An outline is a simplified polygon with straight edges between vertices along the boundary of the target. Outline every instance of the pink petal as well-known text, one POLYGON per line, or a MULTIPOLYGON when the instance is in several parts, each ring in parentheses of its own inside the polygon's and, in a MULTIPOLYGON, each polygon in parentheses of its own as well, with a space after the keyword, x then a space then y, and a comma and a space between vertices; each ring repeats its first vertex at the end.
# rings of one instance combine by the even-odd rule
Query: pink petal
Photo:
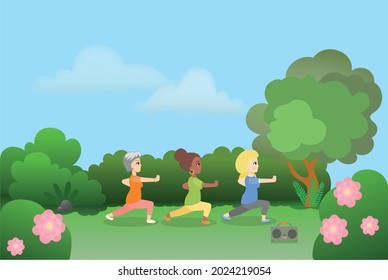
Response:
POLYGON ((39 230, 38 226, 34 226, 32 229, 32 231, 34 234, 35 235, 39 235, 40 234, 40 230, 39 230))
POLYGON ((354 199, 353 201, 349 201, 347 204, 348 207, 351 208, 355 206, 356 202, 354 199))
POLYGON ((40 236, 40 241, 44 244, 48 244, 51 240, 45 236, 40 236))
POLYGON ((333 240, 333 244, 336 245, 338 245, 342 243, 342 238, 338 238, 338 239, 333 240))
POLYGON ((331 241, 331 239, 325 236, 324 237, 324 242, 326 243, 330 243, 331 241))
POLYGON ((34 218, 34 223, 37 224, 40 222, 40 215, 36 215, 34 218))
POLYGON ((52 240, 55 242, 57 242, 61 240, 61 235, 59 234, 57 235, 55 235, 52 240))

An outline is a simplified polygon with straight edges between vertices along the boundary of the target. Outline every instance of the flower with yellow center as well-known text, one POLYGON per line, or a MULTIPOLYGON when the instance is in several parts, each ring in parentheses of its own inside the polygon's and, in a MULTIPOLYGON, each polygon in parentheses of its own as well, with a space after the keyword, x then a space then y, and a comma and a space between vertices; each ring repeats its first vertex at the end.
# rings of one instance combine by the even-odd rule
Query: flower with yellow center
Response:
POLYGON ((46 229, 49 230, 51 230, 53 228, 53 224, 51 223, 47 223, 46 225, 46 229))

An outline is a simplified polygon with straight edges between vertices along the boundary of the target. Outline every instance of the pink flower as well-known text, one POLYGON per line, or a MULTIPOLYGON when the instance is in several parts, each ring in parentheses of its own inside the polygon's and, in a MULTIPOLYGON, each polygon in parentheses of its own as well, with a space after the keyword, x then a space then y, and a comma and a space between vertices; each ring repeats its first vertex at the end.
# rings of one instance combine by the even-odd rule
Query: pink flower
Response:
POLYGON ((360 226, 363 231, 364 234, 368 234, 371 236, 373 236, 378 229, 379 231, 378 220, 378 219, 371 217, 373 216, 369 216, 366 218, 364 218, 363 217, 361 226, 360 226))
POLYGON ((8 241, 8 245, 7 250, 8 251, 10 252, 12 256, 20 255, 22 254, 25 247, 24 244, 23 240, 21 240, 16 237, 14 237, 14 238, 8 241))
POLYGON ((337 203, 341 206, 345 205, 351 208, 355 206, 356 200, 360 200, 362 196, 361 192, 359 191, 361 187, 360 183, 354 181, 350 178, 345 178, 344 181, 337 182, 336 184, 336 188, 334 191, 334 195, 337 199, 337 203))
POLYGON ((62 221, 62 215, 58 214, 54 214, 52 210, 45 210, 43 214, 37 215, 34 218, 35 225, 32 230, 35 235, 40 236, 40 240, 43 244, 47 244, 51 241, 57 242, 61 240, 61 235, 65 230, 65 225, 62 221))
POLYGON ((333 215, 329 218, 323 219, 321 229, 320 227, 320 232, 324 237, 324 242, 327 243, 333 242, 333 244, 338 245, 342 242, 342 238, 346 237, 348 234, 348 230, 346 229, 347 223, 348 222, 344 219, 339 218, 337 215, 333 215))

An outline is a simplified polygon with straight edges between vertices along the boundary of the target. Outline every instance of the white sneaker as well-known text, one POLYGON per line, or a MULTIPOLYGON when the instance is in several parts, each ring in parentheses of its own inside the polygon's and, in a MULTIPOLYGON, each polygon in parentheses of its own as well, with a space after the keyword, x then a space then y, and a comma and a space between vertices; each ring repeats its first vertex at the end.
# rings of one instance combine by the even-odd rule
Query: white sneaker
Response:
POLYGON ((108 213, 105 217, 109 220, 113 220, 113 217, 109 214, 108 213))
POLYGON ((146 222, 150 224, 152 224, 156 223, 156 221, 151 219, 146 221, 146 222))

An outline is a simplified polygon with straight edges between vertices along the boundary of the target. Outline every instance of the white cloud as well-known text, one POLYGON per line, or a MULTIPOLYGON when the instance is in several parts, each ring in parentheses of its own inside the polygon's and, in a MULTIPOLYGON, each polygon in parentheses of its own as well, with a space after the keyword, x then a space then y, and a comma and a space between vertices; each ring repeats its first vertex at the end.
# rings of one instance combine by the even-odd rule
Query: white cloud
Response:
POLYGON ((244 106, 241 100, 237 99, 231 100, 226 92, 218 92, 216 88, 214 79, 211 73, 205 69, 190 69, 182 78, 177 86, 171 85, 167 85, 160 88, 156 91, 153 94, 146 102, 139 104, 139 108, 144 111, 151 113, 156 113, 162 111, 172 110, 181 113, 193 113, 226 114, 236 114, 242 111, 244 106))
POLYGON ((102 46, 91 46, 80 51, 76 58, 72 70, 61 70, 56 73, 55 77, 42 77, 38 79, 35 85, 36 90, 44 92, 77 92, 100 91, 122 91, 134 88, 138 88, 155 90, 164 85, 168 82, 164 75, 157 70, 149 66, 141 64, 125 64, 121 57, 115 51, 110 48, 102 46))
POLYGON ((142 64, 126 64, 120 56, 113 49, 103 46, 91 46, 80 51, 76 57, 72 69, 67 69, 59 70, 54 77, 42 77, 37 80, 35 84, 35 89, 41 92, 47 92, 52 93, 59 92, 63 93, 99 91, 123 91, 131 89, 146 89, 154 92, 145 102, 139 104, 139 108, 143 111, 151 113, 156 113, 162 111, 170 110, 182 113, 235 114, 241 112, 244 106, 241 100, 237 99, 231 100, 225 92, 217 91, 214 79, 212 75, 208 70, 200 68, 191 69, 183 76, 178 85, 172 84, 168 80, 162 73, 152 67, 142 64))

